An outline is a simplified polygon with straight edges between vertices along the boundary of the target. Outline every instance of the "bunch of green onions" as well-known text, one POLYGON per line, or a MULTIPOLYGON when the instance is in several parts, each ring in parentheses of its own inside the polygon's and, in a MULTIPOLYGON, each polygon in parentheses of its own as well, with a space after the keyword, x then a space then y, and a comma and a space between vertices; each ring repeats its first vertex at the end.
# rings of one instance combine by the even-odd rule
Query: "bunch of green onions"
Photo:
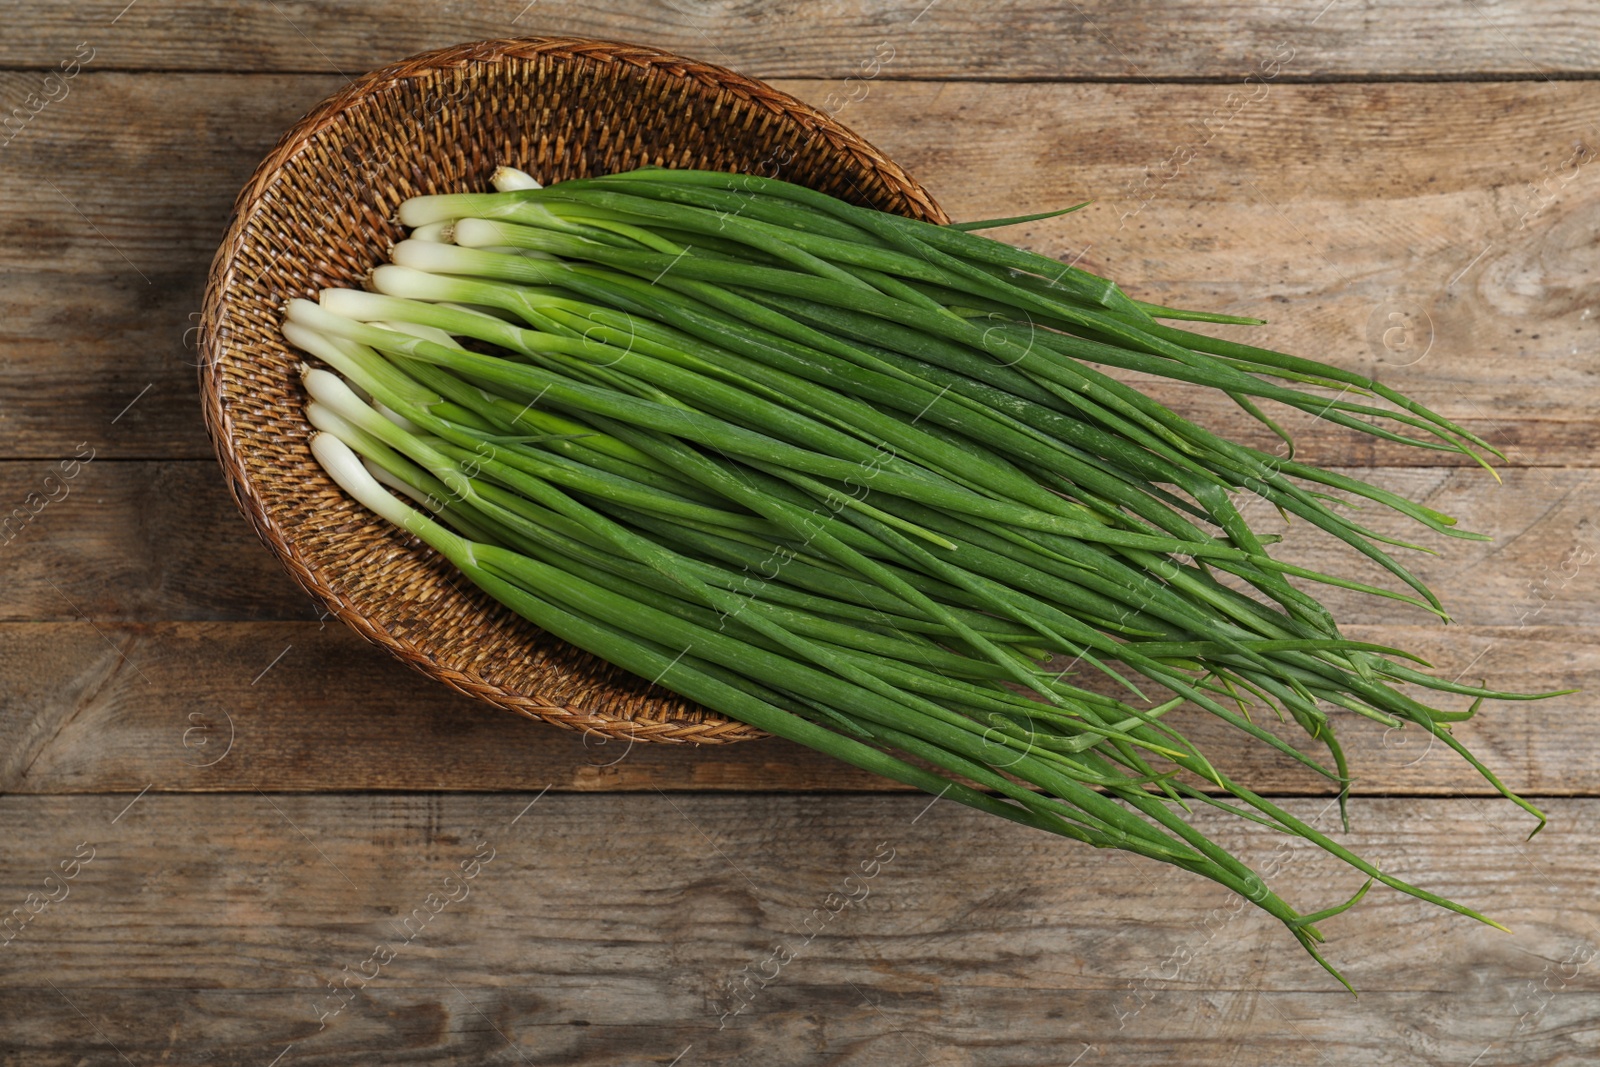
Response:
POLYGON ((288 304, 284 337, 331 369, 305 369, 315 456, 351 497, 431 545, 491 596, 552 634, 723 714, 929 792, 1059 835, 1162 860, 1227 885, 1282 921, 1321 964, 1316 923, 1355 904, 1373 880, 1486 922, 1478 913, 1387 874, 1218 769, 1163 716, 1189 702, 1340 784, 1341 808, 1350 778, 1327 708, 1429 731, 1527 809, 1449 733, 1486 698, 1528 698, 1434 678, 1404 651, 1350 640, 1305 586, 1321 583, 1407 601, 1444 618, 1438 599, 1386 549, 1407 544, 1365 529, 1329 505, 1359 496, 1443 534, 1466 538, 1449 517, 1362 481, 1237 443, 1182 417, 1107 371, 1126 369, 1217 389, 1286 438, 1260 405, 1269 400, 1378 437, 1475 457, 1496 450, 1462 428, 1377 382, 1334 367, 1165 325, 1156 320, 1257 321, 1145 305, 1102 278, 971 232, 1020 218, 942 227, 862 208, 784 181, 708 172, 648 169, 545 187, 503 168, 491 193, 416 197, 399 209, 411 232, 361 290, 332 290, 288 304), (1185 818, 1198 803, 1318 844, 1369 879, 1347 902, 1301 914, 1185 818), (1241 515, 1245 495, 1314 524, 1390 571, 1404 593, 1276 561, 1241 515), (1251 706, 1290 717, 1327 751, 1332 766, 1253 721, 1251 706), (1464 711, 1431 707, 1418 689, 1471 698, 1464 711), (1120 699, 1077 684, 1087 672, 1106 676, 1120 699))

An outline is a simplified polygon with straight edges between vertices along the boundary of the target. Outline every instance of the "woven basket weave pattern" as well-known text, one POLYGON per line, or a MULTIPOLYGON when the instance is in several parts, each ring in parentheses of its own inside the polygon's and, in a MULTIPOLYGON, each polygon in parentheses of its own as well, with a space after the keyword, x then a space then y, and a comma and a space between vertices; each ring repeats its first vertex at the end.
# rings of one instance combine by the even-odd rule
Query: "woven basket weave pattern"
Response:
POLYGON ((428 53, 361 78, 314 110, 279 142, 242 192, 211 271, 204 309, 201 389, 207 426, 237 505, 298 583, 364 637, 455 689, 525 715, 604 735, 635 740, 725 742, 762 736, 538 631, 469 584, 433 551, 345 498, 312 458, 297 369, 301 356, 286 347, 279 330, 282 304, 328 286, 355 286, 404 234, 392 220, 400 202, 416 194, 486 189, 497 165, 516 165, 546 182, 620 171, 647 164, 769 174, 880 208, 941 222, 944 214, 898 167, 848 130, 795 99, 739 74, 644 47, 581 39, 528 38, 477 43, 428 53))

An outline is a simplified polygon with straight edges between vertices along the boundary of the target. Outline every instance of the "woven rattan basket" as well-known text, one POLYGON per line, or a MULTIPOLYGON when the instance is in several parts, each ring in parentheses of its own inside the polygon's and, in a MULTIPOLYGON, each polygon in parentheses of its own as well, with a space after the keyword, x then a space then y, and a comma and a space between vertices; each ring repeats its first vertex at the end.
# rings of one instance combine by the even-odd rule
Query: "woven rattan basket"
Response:
POLYGON ((942 211, 902 170, 850 131, 808 106, 751 78, 645 47, 573 38, 528 38, 474 43, 426 53, 358 79, 295 125, 264 160, 238 199, 228 232, 212 266, 205 302, 201 388, 206 422, 233 496, 256 531, 305 590, 366 638, 450 687, 507 709, 572 728, 643 741, 729 742, 761 736, 538 631, 470 586, 430 549, 345 499, 310 455, 297 368, 300 358, 279 337, 280 307, 290 298, 357 283, 402 233, 392 219, 401 200, 420 193, 484 190, 496 165, 511 164, 549 182, 651 164, 771 174, 887 210, 945 222, 942 211))

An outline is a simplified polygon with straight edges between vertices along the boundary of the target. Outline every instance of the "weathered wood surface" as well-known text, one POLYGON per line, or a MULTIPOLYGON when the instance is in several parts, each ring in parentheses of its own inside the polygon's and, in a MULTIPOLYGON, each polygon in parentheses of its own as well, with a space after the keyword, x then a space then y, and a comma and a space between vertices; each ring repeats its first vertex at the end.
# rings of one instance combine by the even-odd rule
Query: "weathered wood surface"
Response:
MULTIPOLYGON (((306 623, 78 623, 0 624, 0 688, 15 711, 0 719, 0 790, 33 793, 159 790, 186 791, 369 789, 477 791, 551 787, 560 790, 871 790, 900 788, 789 743, 773 740, 694 748, 585 738, 479 705, 422 678, 338 626, 306 623)), ((1581 693, 1531 704, 1495 703, 1455 732, 1513 788, 1536 794, 1600 795, 1600 726, 1592 716, 1593 694, 1581 693)), ((1545 690, 1591 685, 1600 669, 1600 650, 1580 631, 1553 627, 1464 628, 1452 635, 1428 628, 1351 627, 1352 637, 1399 643, 1432 657, 1448 678, 1468 669, 1510 688, 1545 690)), ((1341 712, 1334 720, 1363 794, 1491 794, 1489 786, 1442 745, 1341 712)), ((1331 793, 1325 779, 1263 746, 1242 746, 1233 729, 1202 713, 1175 712, 1172 718, 1224 770, 1268 793, 1331 793)), ((1289 740, 1308 745, 1293 725, 1278 728, 1289 740)))
MULTIPOLYGON (((1352 635, 1418 650, 1445 672, 1522 689, 1595 688, 1600 669, 1594 375, 1600 12, 1582 3, 1301 0, 1244 6, 1146 0, 739 5, 692 0, 468 5, 99 1, 9 9, 0 49, 0 114, 42 91, 59 95, 0 148, 0 522, 0 787, 0 966, 0 1064, 435 1063, 1022 1065, 1573 1065, 1597 1061, 1600 738, 1590 694, 1487 707, 1457 735, 1552 816, 1543 834, 1442 747, 1359 720, 1340 727, 1358 781, 1345 842, 1396 873, 1484 910, 1516 931, 1508 936, 1383 889, 1326 926, 1329 956, 1363 992, 1352 1000, 1277 925, 1219 887, 1122 854, 1103 854, 911 794, 780 741, 700 749, 589 741, 456 698, 329 622, 279 571, 226 498, 198 417, 192 333, 207 267, 236 192, 283 129, 351 76, 414 51, 473 38, 552 31, 647 41, 761 76, 839 116, 914 172, 958 218, 1095 199, 1083 212, 1002 235, 1117 278, 1139 297, 1264 316, 1263 342, 1376 374, 1507 448, 1505 485, 1447 455, 1417 453, 1293 419, 1305 454, 1422 499, 1496 541, 1422 540, 1441 555, 1409 560, 1457 614, 1449 628, 1406 606, 1330 592, 1352 635), (806 926, 881 843, 896 850, 863 903, 806 926), (496 857, 408 943, 418 912, 483 841, 496 857), (19 930, 14 913, 83 842, 95 859, 19 930), (327 985, 361 969, 381 941, 396 953, 339 1012, 327 985), (795 955, 737 1016, 732 988, 786 946, 795 955), (93 50, 74 77, 51 87, 46 74, 93 50), (64 483, 61 462, 94 452, 64 483)), ((1307 909, 1344 899, 1360 880, 1327 857, 1202 810, 1197 820, 1307 909)), ((1326 784, 1285 759, 1230 743, 1213 719, 1176 714, 1216 761, 1330 831, 1338 825, 1326 784)), ((1161 398, 1231 431, 1252 432, 1226 403, 1157 385, 1161 398)), ((1281 552, 1311 565, 1343 558, 1296 527, 1281 552)))
POLYGON ((414 0, 385 4, 378 18, 371 9, 300 0, 241 7, 216 0, 99 1, 18 8, 0 50, 0 66, 47 70, 86 42, 95 49, 93 65, 112 69, 340 72, 351 77, 409 54, 463 41, 530 34, 579 35, 646 43, 763 77, 849 77, 885 43, 895 50, 884 77, 994 80, 1243 78, 1282 47, 1295 48, 1295 76, 1309 78, 1484 76, 1549 76, 1600 71, 1600 16, 1580 0, 1516 0, 1445 9, 1417 0, 1304 0, 1218 5, 1198 0, 1086 0, 1065 4, 1034 0, 992 6, 975 0, 934 0, 756 4, 678 0, 589 4, 573 0, 497 0, 482 4, 440 5, 414 0))
MULTIPOLYGON (((4 548, 8 578, 0 595, 0 675, 18 714, 0 729, 11 755, 0 761, 0 788, 36 792, 138 789, 314 788, 334 777, 376 788, 501 789, 526 785, 531 773, 559 788, 859 789, 875 787, 873 779, 777 742, 696 752, 584 741, 476 706, 405 670, 319 615, 239 518, 208 461, 130 462, 90 460, 4 548), (237 752, 221 763, 222 736, 239 732, 237 752)), ((1449 678, 1469 671, 1512 690, 1543 691, 1585 686, 1597 665, 1588 634, 1600 600, 1590 471, 1510 470, 1502 487, 1476 468, 1383 469, 1368 475, 1496 537, 1492 543, 1426 538, 1442 554, 1413 561, 1463 625, 1444 626, 1412 606, 1331 589, 1326 597, 1347 618, 1366 621, 1350 630, 1417 651, 1449 678)), ((1533 705, 1493 704, 1461 734, 1519 790, 1582 794, 1600 789, 1600 750, 1585 731, 1589 695, 1579 694, 1533 705)), ((1469 769, 1413 738, 1347 716, 1349 746, 1365 792, 1459 792, 1485 789, 1469 769)), ((1263 786, 1294 792, 1321 790, 1325 784, 1266 752, 1250 751, 1237 765, 1263 786)), ((1280 554, 1289 560, 1365 577, 1377 568, 1353 568, 1327 539, 1296 527, 1280 554)), ((0 463, 0 500, 23 501, 60 467, 35 461, 0 463)), ((1196 716, 1196 739, 1223 753, 1232 746, 1212 719, 1196 716)))
MULTIPOLYGON (((1225 890, 1142 860, 1098 852, 918 797, 576 797, 527 791, 489 796, 93 796, 0 799, 10 844, 0 900, 21 905, 61 863, 92 855, 0 952, 6 1062, 31 1066, 90 1062, 254 1064, 368 1061, 429 1063, 1050 1064, 1222 1064, 1545 1065, 1589 1063, 1596 1054, 1596 907, 1595 800, 1552 801, 1559 822, 1531 845, 1484 801, 1369 801, 1344 842, 1396 873, 1484 910, 1516 931, 1508 935, 1379 888, 1355 911, 1325 923, 1326 951, 1363 995, 1337 991, 1282 927, 1225 890), (348 1000, 328 990, 350 979, 348 1000)), ((1319 853, 1228 828, 1210 811, 1198 819, 1306 909, 1346 897, 1358 880, 1319 853)), ((1333 828, 1331 803, 1289 801, 1299 815, 1333 828)))
MULTIPOLYGON (((0 621, 95 620, 99 621, 316 619, 319 609, 291 582, 240 516, 211 461, 117 461, 94 458, 65 478, 59 461, 0 461, 0 533, 7 580, 0 588, 0 621)), ((1499 483, 1480 468, 1335 468, 1457 517, 1460 528, 1490 536, 1491 542, 1448 537, 1370 508, 1360 519, 1381 532, 1414 539, 1433 554, 1398 549, 1393 553, 1434 589, 1458 623, 1487 626, 1590 626, 1596 621, 1600 579, 1600 515, 1594 490, 1600 476, 1589 470, 1510 469, 1499 483)), ((1279 532, 1286 538, 1275 554, 1290 562, 1397 589, 1399 585, 1378 566, 1356 558, 1343 544, 1301 522, 1285 527, 1267 505, 1245 500, 1246 515, 1263 532, 1279 532)), ((1315 592, 1351 621, 1397 624, 1426 624, 1434 617, 1414 606, 1322 586, 1315 592)))
POLYGON ((244 520, 229 495, 214 461, 116 461, 98 455, 72 468, 71 457, 92 453, 72 450, 62 454, 70 463, 64 471, 60 461, 32 460, 0 462, 0 533, 0 560, 4 561, 6 580, 0 591, 0 618, 14 620, 80 619, 86 616, 101 621, 208 619, 315 619, 321 611, 292 581, 244 520))
MULTIPOLYGON (((1377 375, 1504 446, 1516 466, 1592 465, 1591 414, 1600 404, 1592 363, 1594 328, 1590 297, 1600 266, 1592 236, 1600 205, 1595 82, 1221 86, 1008 84, 877 81, 839 115, 914 172, 958 218, 988 217, 1095 198, 1093 206, 1065 218, 1004 232, 1008 238, 1114 276, 1143 298, 1265 316, 1275 324, 1241 333, 1377 375)), ((107 457, 209 457, 196 413, 192 319, 231 201, 261 156, 295 117, 342 84, 337 76, 112 75, 86 70, 0 152, 1 269, 8 280, 0 292, 0 456, 64 456, 86 441, 107 457), (106 174, 140 175, 136 182, 106 182, 106 174)), ((1306 418, 1287 422, 1304 433, 1305 454, 1320 461, 1371 464, 1459 463, 1457 458, 1359 439, 1306 418)), ((1276 444, 1223 400, 1164 386, 1161 398, 1269 449, 1276 444)), ((821 103, 827 82, 779 82, 802 97, 821 103)))

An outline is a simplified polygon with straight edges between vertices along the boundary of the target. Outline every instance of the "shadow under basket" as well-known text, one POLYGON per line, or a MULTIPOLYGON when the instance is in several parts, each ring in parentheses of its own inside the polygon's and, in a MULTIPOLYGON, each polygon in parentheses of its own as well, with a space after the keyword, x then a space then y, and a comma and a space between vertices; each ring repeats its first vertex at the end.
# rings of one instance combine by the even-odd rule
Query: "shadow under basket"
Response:
POLYGON ((329 287, 354 287, 405 234, 394 220, 399 202, 418 194, 489 190, 492 171, 504 163, 527 171, 546 184, 651 165, 772 175, 860 203, 936 222, 948 221, 935 202, 894 163, 826 115, 768 86, 725 69, 639 46, 575 38, 527 38, 473 43, 426 53, 362 77, 314 109, 280 140, 242 191, 210 273, 204 304, 200 383, 206 425, 235 501, 300 587, 368 640, 454 689, 526 716, 598 734, 641 741, 719 743, 764 736, 543 633, 478 590, 431 549, 352 502, 325 475, 310 452, 298 367, 303 357, 284 343, 279 326, 285 301, 329 287))

